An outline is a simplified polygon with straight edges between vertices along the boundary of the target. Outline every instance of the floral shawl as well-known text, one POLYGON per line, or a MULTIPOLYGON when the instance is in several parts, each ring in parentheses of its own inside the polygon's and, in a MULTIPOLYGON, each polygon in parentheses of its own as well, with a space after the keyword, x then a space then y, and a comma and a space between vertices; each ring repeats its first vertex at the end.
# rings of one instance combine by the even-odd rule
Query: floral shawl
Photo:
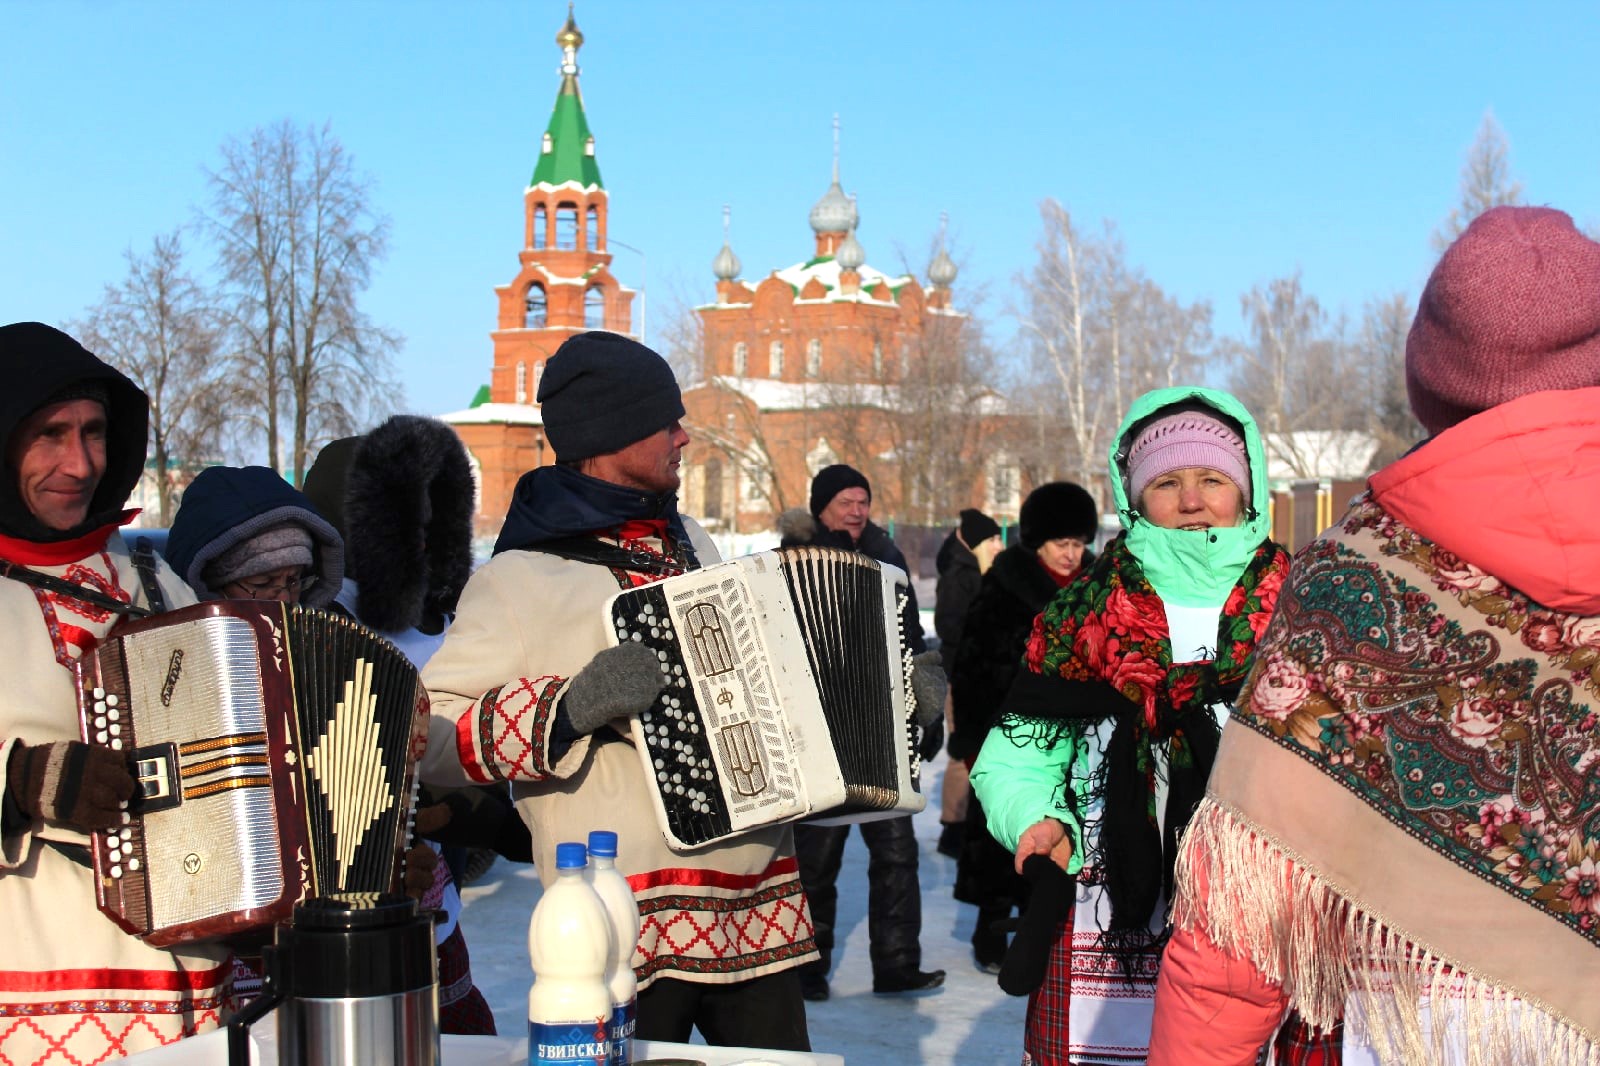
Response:
POLYGON ((1015 744, 1086 746, 1094 742, 1100 722, 1115 719, 1113 733, 1088 782, 1064 782, 1064 793, 1082 820, 1085 810, 1104 804, 1098 833, 1084 833, 1093 844, 1084 866, 1104 878, 1112 909, 1109 933, 1144 933, 1164 890, 1170 898, 1176 843, 1200 798, 1217 749, 1219 728, 1210 708, 1231 702, 1245 678, 1251 654, 1270 617, 1290 561, 1283 549, 1271 541, 1262 542, 1246 565, 1220 613, 1214 660, 1174 665, 1164 606, 1127 545, 1126 533, 1112 542, 1094 566, 1061 591, 1034 623, 1021 670, 1006 701, 999 727, 1015 744), (1156 810, 1157 745, 1166 745, 1169 790, 1163 842, 1156 810))
POLYGON ((1343 520, 1298 555, 1218 757, 1216 774, 1184 844, 1174 918, 1179 927, 1201 926, 1224 951, 1252 960, 1312 1023, 1327 1028, 1351 1007, 1351 1019, 1385 1061, 1442 1061, 1449 1045, 1469 1063, 1600 1064, 1600 619, 1555 613, 1425 538, 1362 496, 1343 520), (1433 1024, 1424 1026, 1415 1005, 1430 998, 1433 1024))

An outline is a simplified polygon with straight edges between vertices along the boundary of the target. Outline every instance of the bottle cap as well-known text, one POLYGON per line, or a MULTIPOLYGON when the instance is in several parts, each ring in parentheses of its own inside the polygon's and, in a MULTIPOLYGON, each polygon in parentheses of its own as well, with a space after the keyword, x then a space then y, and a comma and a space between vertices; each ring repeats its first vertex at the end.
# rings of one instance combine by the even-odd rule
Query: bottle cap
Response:
POLYGON ((557 869, 581 869, 587 867, 587 847, 582 843, 574 842, 558 843, 556 850, 556 863, 557 869))
POLYGON ((596 830, 590 832, 588 836, 588 850, 590 854, 601 857, 613 858, 617 857, 618 837, 616 831, 596 830))

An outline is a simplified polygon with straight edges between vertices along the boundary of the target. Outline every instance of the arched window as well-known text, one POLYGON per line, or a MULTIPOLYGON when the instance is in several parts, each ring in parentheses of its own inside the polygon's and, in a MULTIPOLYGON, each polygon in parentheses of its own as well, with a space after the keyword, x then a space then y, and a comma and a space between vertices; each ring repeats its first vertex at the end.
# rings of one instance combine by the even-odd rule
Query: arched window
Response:
POLYGON ((874 380, 882 380, 884 368, 883 352, 881 342, 875 340, 873 344, 872 353, 872 372, 874 380))
POLYGON ((592 205, 587 208, 586 221, 585 248, 590 251, 599 251, 598 208, 592 205))
POLYGON ((769 376, 776 378, 781 378, 784 367, 784 344, 782 340, 773 340, 769 346, 769 376))
POLYGON ((598 286, 592 286, 586 290, 584 300, 584 324, 586 329, 603 329, 605 324, 605 298, 603 289, 598 286))
POLYGON ((547 213, 545 205, 539 204, 534 207, 533 221, 532 248, 539 249, 546 247, 547 237, 547 213))
POLYGON ((813 338, 807 343, 806 374, 810 379, 820 376, 822 364, 822 345, 820 339, 813 338))
POLYGON ((734 345, 733 352, 732 374, 737 377, 745 377, 748 372, 748 345, 744 342, 738 342, 734 345))
POLYGON ((533 382, 533 395, 537 396, 538 389, 541 382, 545 364, 543 360, 535 361, 534 367, 533 382))
POLYGON ((538 282, 531 284, 527 292, 525 302, 525 328, 535 329, 545 327, 547 323, 547 302, 545 289, 538 282))
POLYGON ((578 210, 575 204, 565 203, 558 205, 556 211, 556 250, 576 250, 578 238, 578 210))
POLYGON ((516 366, 515 381, 515 402, 521 404, 527 403, 528 399, 527 382, 527 368, 525 362, 518 362, 516 366))

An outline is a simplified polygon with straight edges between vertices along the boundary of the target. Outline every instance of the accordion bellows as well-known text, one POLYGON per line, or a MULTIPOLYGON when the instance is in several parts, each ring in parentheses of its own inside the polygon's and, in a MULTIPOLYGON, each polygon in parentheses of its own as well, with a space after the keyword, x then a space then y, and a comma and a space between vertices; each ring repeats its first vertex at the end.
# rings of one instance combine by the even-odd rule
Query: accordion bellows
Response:
POLYGON ((398 891, 417 785, 415 766, 426 743, 427 703, 413 664, 389 642, 349 619, 319 610, 269 601, 221 601, 190 607, 122 627, 76 663, 83 738, 125 752, 139 786, 132 816, 121 828, 93 835, 92 852, 101 910, 128 931, 158 946, 264 928, 289 917, 296 901, 315 895, 398 891))
POLYGON ((637 749, 654 787, 657 819, 670 847, 686 851, 772 824, 802 820, 864 820, 922 810, 918 734, 909 693, 910 656, 899 626, 907 579, 902 571, 851 551, 805 547, 759 553, 623 592, 605 607, 615 642, 638 641, 655 650, 669 682, 659 699, 634 722, 637 749))

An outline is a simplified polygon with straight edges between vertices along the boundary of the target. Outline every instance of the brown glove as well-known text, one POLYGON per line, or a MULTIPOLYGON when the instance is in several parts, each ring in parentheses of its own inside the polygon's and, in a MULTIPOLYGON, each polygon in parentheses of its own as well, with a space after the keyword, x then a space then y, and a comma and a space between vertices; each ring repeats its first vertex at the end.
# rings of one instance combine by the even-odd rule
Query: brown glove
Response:
POLYGON ((16 804, 28 815, 86 831, 105 830, 119 823, 136 786, 121 752, 77 741, 63 741, 40 745, 15 744, 8 760, 8 788, 16 804))
POLYGON ((419 902, 434 882, 436 868, 440 860, 437 852, 427 844, 419 842, 407 850, 404 856, 404 888, 406 895, 419 902))

